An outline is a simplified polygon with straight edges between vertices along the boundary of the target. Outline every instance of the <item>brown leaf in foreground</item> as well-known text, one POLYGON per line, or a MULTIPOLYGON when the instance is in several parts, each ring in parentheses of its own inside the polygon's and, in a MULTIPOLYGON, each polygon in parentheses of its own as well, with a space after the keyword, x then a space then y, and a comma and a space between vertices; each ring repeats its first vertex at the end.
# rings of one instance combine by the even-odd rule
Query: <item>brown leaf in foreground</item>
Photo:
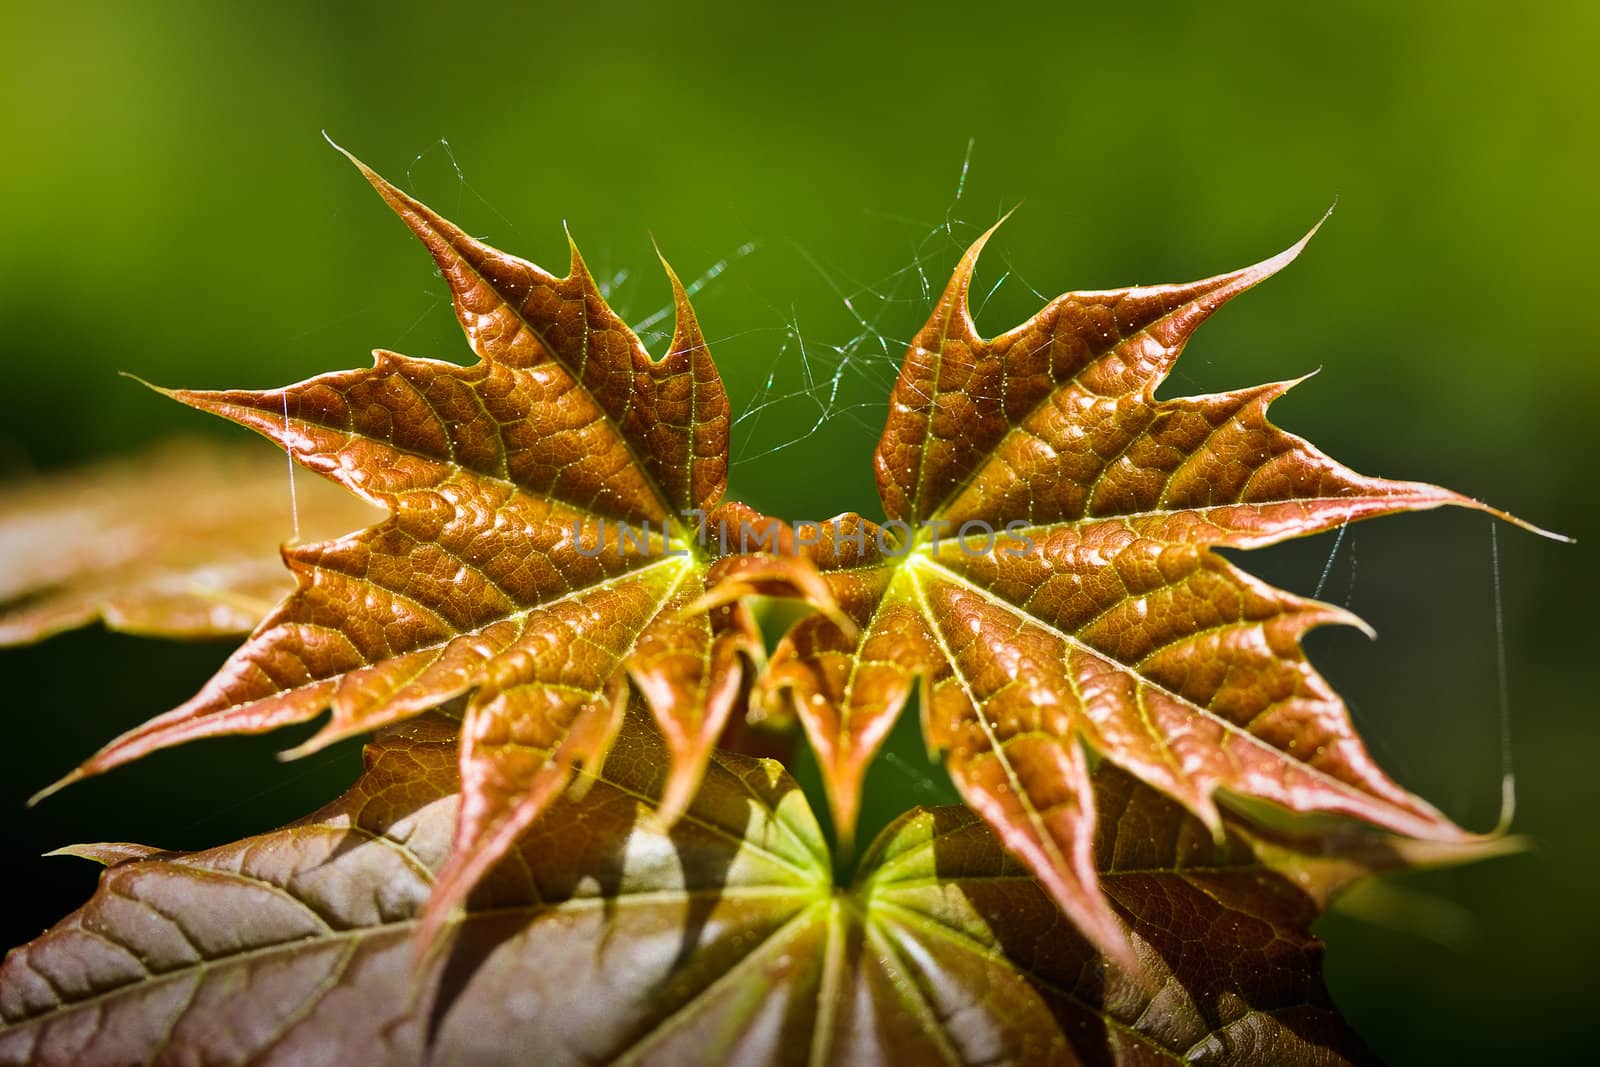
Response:
POLYGON ((483 881, 449 931, 450 947, 416 975, 409 946, 449 854, 457 800, 454 724, 431 715, 387 731, 367 748, 367 771, 351 792, 316 815, 283 829, 203 852, 139 855, 109 868, 92 900, 0 966, 0 1063, 87 1067, 135 1062, 406 1065, 503 1063, 537 1048, 539 1064, 810 1064, 1051 1063, 1346 1064, 1371 1058, 1332 1007, 1320 976, 1321 945, 1307 932, 1325 894, 1357 872, 1405 863, 1404 844, 1370 832, 1340 857, 1304 857, 1281 845, 1262 851, 1232 824, 1221 842, 1178 806, 1109 766, 1094 776, 1100 818, 1092 859, 1151 984, 1110 968, 981 821, 962 808, 916 809, 883 832, 850 888, 835 887, 823 837, 797 786, 776 763, 715 753, 701 791, 669 831, 653 815, 667 777, 667 752, 645 717, 633 715, 583 797, 564 797, 483 881))
POLYGON ((1298 640, 1309 628, 1328 623, 1363 625, 1346 611, 1280 591, 1245 574, 1212 549, 1257 547, 1383 514, 1457 504, 1509 517, 1446 489, 1361 476, 1268 422, 1267 406, 1293 382, 1168 401, 1153 396, 1192 333, 1214 310, 1291 262, 1309 238, 1258 265, 1195 283, 1064 294, 1023 324, 993 339, 978 335, 968 309, 968 291, 985 234, 967 251, 929 321, 909 346, 876 455, 877 482, 888 519, 882 528, 851 514, 824 525, 821 542, 806 549, 852 626, 842 629, 819 615, 799 621, 774 653, 760 696, 770 709, 786 693, 822 762, 837 824, 850 832, 864 769, 919 678, 928 745, 946 751, 949 771, 968 803, 1032 869, 1062 907, 1108 954, 1129 962, 1131 950, 1093 864, 1097 816, 1084 745, 1179 802, 1220 834, 1219 788, 1298 810, 1352 816, 1414 838, 1461 842, 1472 836, 1387 777, 1369 756, 1338 697, 1304 657, 1298 640))
POLYGON ((29 643, 101 619, 109 629, 149 635, 206 637, 248 633, 293 588, 293 580, 282 564, 279 546, 293 535, 297 519, 303 539, 331 536, 377 522, 382 515, 351 495, 315 478, 297 479, 292 509, 288 470, 282 457, 194 440, 169 442, 144 454, 8 486, 0 491, 0 557, 7 564, 0 576, 0 645, 29 643))
POLYGON ((668 267, 677 322, 667 355, 655 360, 604 300, 574 245, 569 272, 561 278, 472 238, 356 161, 356 166, 428 249, 452 292, 455 311, 480 362, 465 366, 379 351, 372 368, 327 374, 280 390, 170 391, 174 399, 243 424, 279 443, 295 460, 389 513, 378 526, 329 541, 291 546, 283 554, 298 586, 194 699, 111 742, 66 780, 101 772, 165 746, 218 734, 263 732, 331 712, 330 720, 301 751, 409 717, 466 695, 460 757, 465 793, 451 859, 438 878, 422 941, 567 784, 574 769, 603 762, 633 687, 644 695, 670 743, 674 778, 660 817, 670 821, 685 805, 741 692, 743 664, 764 654, 743 606, 684 614, 704 592, 704 562, 680 516, 717 505, 726 484, 729 404, 685 293, 668 267), (617 523, 648 535, 626 539, 617 523))

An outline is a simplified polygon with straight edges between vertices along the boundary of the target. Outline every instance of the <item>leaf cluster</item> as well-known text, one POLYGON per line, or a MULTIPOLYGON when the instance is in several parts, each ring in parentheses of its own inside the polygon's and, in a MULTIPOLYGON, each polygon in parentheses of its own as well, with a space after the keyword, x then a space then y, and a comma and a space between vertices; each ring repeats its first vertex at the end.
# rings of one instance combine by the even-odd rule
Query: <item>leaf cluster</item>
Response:
POLYGON ((1382 515, 1454 504, 1502 514, 1447 489, 1360 475, 1268 421, 1268 407, 1293 381, 1177 400, 1154 396, 1193 332, 1220 307, 1292 262, 1311 235, 1263 263, 1193 283, 1067 293, 997 338, 978 334, 967 298, 986 233, 965 254, 902 364, 875 459, 883 522, 852 514, 796 527, 726 499, 730 405, 685 291, 668 265, 677 323, 665 356, 656 359, 609 306, 575 247, 561 277, 473 238, 357 161, 355 165, 432 254, 478 362, 467 366, 377 351, 373 365, 271 390, 160 391, 257 431, 346 492, 307 501, 312 526, 341 534, 290 543, 269 571, 272 523, 258 506, 279 472, 210 475, 177 450, 134 489, 112 474, 12 498, 20 556, 0 637, 27 641, 85 622, 182 635, 254 629, 194 699, 112 741, 54 788, 184 741, 327 719, 299 752, 376 731, 362 781, 323 813, 261 838, 184 856, 124 845, 80 849, 111 865, 91 903, 9 958, 0 977, 0 1062, 128 1062, 164 1056, 295 1061, 381 1047, 392 1063, 474 1061, 521 1033, 551 1052, 546 1061, 1132 1062, 1165 1055, 1207 1062, 1335 1062, 1364 1055, 1326 1001, 1309 921, 1352 878, 1392 866, 1465 858, 1500 846, 1463 830, 1383 773, 1299 643, 1312 626, 1361 623, 1344 610, 1270 587, 1214 550, 1253 548, 1382 515), (722 751, 749 723, 803 730, 822 767, 835 827, 850 843, 864 771, 915 690, 927 743, 943 756, 967 807, 911 811, 871 845, 855 883, 839 888, 813 816, 780 767, 722 751), (1277 836, 1218 801, 1231 798, 1350 821, 1308 837, 1277 836), (767 654, 749 599, 787 596, 812 607, 767 654), (141 512, 155 476, 185 487, 185 507, 141 512))

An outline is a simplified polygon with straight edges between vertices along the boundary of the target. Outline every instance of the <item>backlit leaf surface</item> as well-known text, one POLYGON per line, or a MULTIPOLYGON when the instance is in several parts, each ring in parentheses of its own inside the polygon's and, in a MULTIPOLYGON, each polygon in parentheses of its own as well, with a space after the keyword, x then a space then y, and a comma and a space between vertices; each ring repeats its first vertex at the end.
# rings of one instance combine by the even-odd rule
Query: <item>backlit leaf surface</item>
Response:
POLYGON ((1216 832, 1222 824, 1213 795, 1220 789, 1298 810, 1352 816, 1415 838, 1454 842, 1470 836, 1384 774, 1369 756, 1337 695, 1307 661, 1298 642, 1307 629, 1327 623, 1362 624, 1342 609, 1292 595, 1251 577, 1212 549, 1259 547, 1382 514, 1454 505, 1493 510, 1443 488, 1360 476, 1267 420, 1267 406, 1294 382, 1166 401, 1153 396, 1192 333, 1214 310, 1291 262, 1306 241, 1258 265, 1195 283, 1064 294, 1023 324, 995 338, 980 337, 968 310, 969 283, 987 234, 967 250, 927 325, 913 339, 896 384, 875 461, 885 525, 846 515, 822 526, 820 542, 806 548, 851 626, 816 616, 798 622, 774 655, 762 689, 769 712, 788 704, 804 724, 825 771, 836 822, 848 831, 855 817, 862 772, 920 678, 926 741, 942 751, 963 796, 1105 951, 1127 962, 1133 957, 1092 861, 1096 810, 1085 747, 1181 803, 1216 832))
POLYGON ((729 404, 681 284, 668 268, 678 318, 667 355, 655 360, 605 302, 576 249, 562 278, 479 242, 356 162, 362 173, 426 246, 451 290, 458 318, 479 361, 467 366, 378 351, 372 368, 326 374, 280 390, 171 391, 179 401, 250 427, 280 444, 295 460, 390 513, 386 521, 338 539, 287 547, 283 556, 298 586, 193 700, 113 741, 71 777, 100 772, 164 746, 217 734, 262 732, 332 712, 305 750, 409 717, 466 694, 460 756, 465 795, 450 864, 440 875, 428 924, 434 930, 477 880, 565 787, 575 767, 601 763, 634 688, 644 695, 670 741, 675 775, 664 818, 683 808, 740 693, 743 664, 763 654, 749 617, 738 604, 686 615, 682 610, 704 594, 704 566, 682 514, 716 506, 726 485, 729 404))
POLYGON ((118 845, 94 899, 0 966, 0 1064, 100 1065, 153 1062, 409 1065, 502 1063, 511 1055, 549 1066, 592 1063, 887 1064, 1343 1064, 1368 1058, 1330 1004, 1320 978, 1320 946, 1308 933, 1321 881, 1281 848, 1270 866, 1233 830, 1221 841, 1176 805, 1109 766, 1095 776, 1101 818, 1093 860, 1149 980, 1141 982, 1107 964, 980 820, 963 808, 915 809, 873 844, 853 886, 835 888, 823 837, 799 790, 776 763, 716 753, 701 791, 668 830, 657 816, 668 752, 644 716, 630 716, 598 778, 536 823, 480 884, 421 973, 413 972, 413 937, 448 856, 458 799, 454 723, 433 714, 390 729, 367 748, 367 772, 348 794, 316 815, 283 829, 205 852, 143 855, 118 845))

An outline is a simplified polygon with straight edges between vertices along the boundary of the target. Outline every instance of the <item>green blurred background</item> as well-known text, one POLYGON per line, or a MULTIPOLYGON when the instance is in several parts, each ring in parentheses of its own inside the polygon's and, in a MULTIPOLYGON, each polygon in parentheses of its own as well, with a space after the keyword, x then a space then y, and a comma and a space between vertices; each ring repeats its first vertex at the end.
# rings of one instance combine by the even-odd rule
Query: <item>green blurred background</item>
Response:
MULTIPOLYGON (((1207 324, 1165 391, 1168 396, 1323 371, 1278 406, 1277 418, 1363 471, 1446 483, 1586 541, 1596 534, 1592 460, 1600 387, 1594 295, 1596 4, 1096 5, 990 3, 881 12, 871 6, 555 5, 447 12, 399 5, 8 5, 0 54, 5 252, 0 257, 0 467, 10 476, 116 453, 181 431, 242 438, 115 375, 197 386, 269 386, 365 362, 371 347, 466 359, 432 263, 319 132, 323 130, 478 235, 559 268, 565 219, 632 322, 649 321, 668 299, 650 233, 687 279, 715 270, 695 301, 739 412, 732 492, 792 519, 878 509, 868 466, 896 362, 964 242, 1020 200, 980 271, 981 329, 998 333, 1063 289, 1189 279, 1254 261, 1290 243, 1337 198, 1339 209, 1299 263, 1207 324)), ((1365 918, 1326 919, 1329 978, 1340 1004, 1382 1055, 1396 1062, 1574 1062, 1597 1031, 1589 980, 1600 945, 1593 832, 1600 726, 1590 689, 1600 591, 1589 553, 1502 527, 1498 538, 1520 829, 1538 850, 1474 868, 1408 877, 1365 918)), ((66 841, 130 839, 183 848, 217 843, 295 817, 335 793, 354 771, 353 745, 285 767, 271 758, 291 737, 220 741, 166 753, 22 812, 21 800, 117 732, 188 697, 227 653, 226 645, 179 645, 87 632, 5 654, 5 943, 22 941, 77 904, 94 884, 87 863, 34 857, 66 841)), ((1390 771, 1472 827, 1494 824, 1502 760, 1489 521, 1477 514, 1431 513, 1352 528, 1329 565, 1331 535, 1253 556, 1257 571, 1298 591, 1348 603, 1381 634, 1317 633, 1310 644, 1390 771)), ((942 793, 912 730, 872 775, 873 818, 942 793)))

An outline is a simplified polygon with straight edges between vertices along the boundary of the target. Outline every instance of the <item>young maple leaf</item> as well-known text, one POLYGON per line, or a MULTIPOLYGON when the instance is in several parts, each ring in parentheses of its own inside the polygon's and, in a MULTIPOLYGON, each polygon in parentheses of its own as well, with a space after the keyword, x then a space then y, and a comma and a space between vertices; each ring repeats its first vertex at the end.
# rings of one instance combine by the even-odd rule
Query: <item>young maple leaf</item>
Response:
MULTIPOLYGON (((974 266, 992 229, 967 249, 928 323, 909 346, 875 458, 885 526, 848 514, 823 525, 805 554, 823 571, 828 594, 856 625, 844 630, 819 615, 800 620, 780 643, 757 690, 757 700, 777 711, 786 692, 820 759, 836 824, 847 838, 854 824, 863 772, 919 678, 925 740, 940 750, 963 797, 1028 865, 1067 914, 1113 958, 1131 960, 1125 934, 1097 884, 1092 852, 1096 814, 1085 746, 1185 805, 1216 833, 1222 823, 1212 795, 1220 788, 1301 811, 1349 815, 1421 840, 1458 840, 1472 836, 1386 776, 1370 758, 1338 697, 1302 655, 1300 636, 1325 622, 1363 626, 1350 612, 1275 589, 1236 568, 1212 548, 1253 548, 1386 513, 1460 505, 1509 516, 1431 484, 1364 478, 1267 421, 1267 406, 1294 382, 1169 401, 1153 397, 1191 333, 1218 307, 1290 263, 1311 236, 1261 264, 1196 283, 1065 294, 1018 327, 990 340, 978 335, 967 305, 974 266)), ((783 593, 790 564, 744 558, 717 564, 764 593, 783 593)))
POLYGON ((681 525, 683 513, 714 508, 726 486, 729 403, 685 293, 669 266, 677 323, 667 356, 657 362, 607 305, 573 244, 569 274, 560 278, 474 239, 352 158, 360 171, 427 247, 452 290, 455 311, 480 362, 468 367, 378 351, 373 368, 326 374, 277 391, 168 391, 175 399, 250 427, 280 444, 298 462, 391 512, 386 522, 336 540, 283 549, 298 585, 194 699, 111 742, 55 787, 176 743, 219 734, 261 732, 333 712, 302 752, 425 711, 466 693, 460 760, 464 798, 450 862, 440 875, 421 937, 425 944, 465 893, 566 786, 575 768, 601 764, 634 687, 646 698, 671 748, 674 772, 660 815, 669 823, 693 796, 714 742, 739 699, 745 662, 763 658, 759 635, 742 606, 688 614, 682 610, 705 593, 705 559, 681 525), (618 522, 649 537, 622 537, 618 522))

